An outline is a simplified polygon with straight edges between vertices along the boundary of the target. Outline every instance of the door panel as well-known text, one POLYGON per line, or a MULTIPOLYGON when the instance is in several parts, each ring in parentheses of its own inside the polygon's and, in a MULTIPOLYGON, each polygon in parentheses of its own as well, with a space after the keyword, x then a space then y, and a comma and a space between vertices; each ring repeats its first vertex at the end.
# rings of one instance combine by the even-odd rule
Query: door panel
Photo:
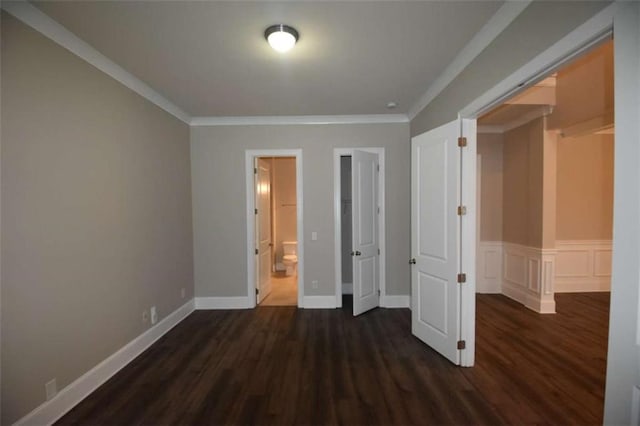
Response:
POLYGON ((378 155, 355 150, 352 157, 352 198, 353 212, 352 216, 353 248, 353 310, 354 316, 379 306, 379 267, 378 212, 378 155))
POLYGON ((460 221, 457 213, 460 185, 460 155, 457 140, 460 131, 459 122, 456 121, 412 138, 412 251, 415 261, 412 272, 412 333, 457 365, 461 362, 457 347, 460 333, 460 285, 456 282, 460 259, 459 245, 460 241, 460 221))
POLYGON ((258 278, 257 287, 258 291, 257 300, 258 304, 267 297, 271 290, 271 265, 272 261, 271 230, 271 174, 270 161, 261 158, 257 160, 256 187, 256 204, 258 212, 256 216, 256 226, 258 246, 258 278))

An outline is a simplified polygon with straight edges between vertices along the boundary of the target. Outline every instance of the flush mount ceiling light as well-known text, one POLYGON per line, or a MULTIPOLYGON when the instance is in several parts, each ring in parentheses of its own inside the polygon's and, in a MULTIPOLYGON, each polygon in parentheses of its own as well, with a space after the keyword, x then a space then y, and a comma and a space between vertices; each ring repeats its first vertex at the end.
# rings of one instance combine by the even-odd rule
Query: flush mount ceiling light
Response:
POLYGON ((269 26, 265 31, 265 37, 271 47, 275 50, 282 53, 286 52, 294 46, 299 37, 299 33, 293 27, 282 24, 269 26))

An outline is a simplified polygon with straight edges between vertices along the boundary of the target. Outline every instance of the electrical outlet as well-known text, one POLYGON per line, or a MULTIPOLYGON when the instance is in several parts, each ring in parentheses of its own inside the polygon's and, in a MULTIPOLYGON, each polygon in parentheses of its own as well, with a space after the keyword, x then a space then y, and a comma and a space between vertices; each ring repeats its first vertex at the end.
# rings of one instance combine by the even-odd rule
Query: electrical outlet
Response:
POLYGON ((312 288, 317 289, 318 287, 318 280, 312 280, 312 288))
POLYGON ((181 298, 183 298, 184 300, 185 296, 185 288, 181 288, 181 298))
POLYGON ((157 313, 155 305, 150 308, 151 322, 151 324, 155 324, 157 321, 157 313))
POLYGON ((149 320, 149 314, 147 310, 144 310, 142 314, 142 322, 146 324, 149 320))
POLYGON ((51 399, 56 396, 57 392, 57 382, 55 378, 45 384, 46 399, 47 401, 51 399))

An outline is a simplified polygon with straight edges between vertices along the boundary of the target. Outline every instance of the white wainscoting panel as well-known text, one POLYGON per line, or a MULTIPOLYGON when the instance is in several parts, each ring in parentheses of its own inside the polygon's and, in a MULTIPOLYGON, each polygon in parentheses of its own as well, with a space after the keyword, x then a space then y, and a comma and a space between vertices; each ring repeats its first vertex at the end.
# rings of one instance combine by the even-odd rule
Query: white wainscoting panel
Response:
POLYGON ((554 288, 555 250, 535 248, 507 242, 503 242, 503 270, 502 293, 535 311, 541 313, 555 313, 554 288))
POLYGON ((610 291, 612 246, 612 240, 564 240, 556 242, 556 249, 555 292, 585 292, 610 291))
POLYGON ((502 290, 502 283, 503 245, 502 241, 481 241, 478 246, 477 261, 477 273, 476 292, 483 294, 499 294, 502 290))

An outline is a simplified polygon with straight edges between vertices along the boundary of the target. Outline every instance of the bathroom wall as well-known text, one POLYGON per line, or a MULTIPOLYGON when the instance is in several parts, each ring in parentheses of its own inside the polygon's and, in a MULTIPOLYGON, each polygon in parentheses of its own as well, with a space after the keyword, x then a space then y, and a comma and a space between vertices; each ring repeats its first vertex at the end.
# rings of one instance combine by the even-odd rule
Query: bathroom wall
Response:
POLYGON ((352 204, 351 165, 351 156, 343 156, 341 159, 341 205, 342 259, 342 283, 345 284, 353 283, 353 259, 350 254, 352 249, 352 204))
POLYGON ((272 164, 272 179, 274 238, 275 260, 277 264, 282 262, 283 250, 282 241, 297 241, 296 208, 296 162, 295 158, 280 157, 274 157, 272 164))

